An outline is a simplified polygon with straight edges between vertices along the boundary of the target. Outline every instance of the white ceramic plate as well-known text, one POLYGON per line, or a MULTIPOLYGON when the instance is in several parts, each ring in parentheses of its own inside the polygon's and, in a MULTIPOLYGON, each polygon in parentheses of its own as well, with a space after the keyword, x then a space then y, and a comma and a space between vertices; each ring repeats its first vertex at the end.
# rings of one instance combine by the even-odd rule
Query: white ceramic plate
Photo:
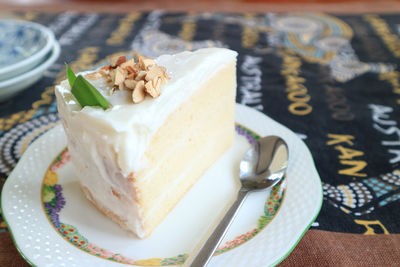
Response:
POLYGON ((309 151, 303 142, 290 130, 261 113, 247 107, 236 105, 237 132, 234 145, 217 161, 195 185, 147 240, 139 240, 116 225, 94 208, 84 197, 73 174, 73 168, 66 150, 66 139, 62 128, 59 124, 34 142, 26 151, 4 185, 2 193, 2 211, 18 249, 25 259, 32 264, 39 266, 124 266, 120 263, 136 265, 150 265, 155 266, 176 263, 183 263, 185 259, 194 255, 198 246, 211 230, 233 198, 238 186, 238 164, 243 154, 249 147, 255 133, 261 136, 278 135, 285 139, 289 147, 289 165, 286 179, 272 190, 252 193, 245 202, 216 255, 210 262, 210 266, 266 266, 278 264, 290 253, 318 214, 322 203, 322 193, 321 182, 309 151))
POLYGON ((52 50, 47 57, 42 63, 31 70, 22 74, 0 82, 0 101, 3 101, 11 97, 21 91, 27 88, 39 80, 43 75, 46 70, 58 59, 60 52, 60 46, 58 42, 54 42, 52 50))
POLYGON ((6 20, 0 20, 0 81, 15 77, 31 69, 40 63, 52 49, 55 41, 55 37, 52 31, 46 27, 40 24, 26 21, 6 20))

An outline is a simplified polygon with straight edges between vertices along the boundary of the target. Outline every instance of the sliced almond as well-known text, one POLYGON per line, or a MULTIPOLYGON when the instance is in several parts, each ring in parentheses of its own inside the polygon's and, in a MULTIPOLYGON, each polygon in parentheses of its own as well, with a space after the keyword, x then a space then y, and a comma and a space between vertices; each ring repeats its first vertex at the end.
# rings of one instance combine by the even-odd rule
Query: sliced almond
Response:
POLYGON ((135 79, 137 75, 137 74, 139 71, 135 66, 133 67, 129 66, 125 69, 129 72, 128 73, 127 79, 135 79))
POLYGON ((136 73, 132 72, 133 73, 129 73, 126 78, 127 79, 134 79, 134 81, 136 77, 136 73))
POLYGON ((165 84, 168 82, 166 81, 170 79, 170 78, 167 74, 165 69, 164 67, 164 72, 162 76, 161 77, 161 84, 165 84))
POLYGON ((118 56, 120 57, 115 57, 111 58, 110 63, 111 67, 115 68, 125 62, 126 62, 126 56, 118 56))
POLYGON ((111 69, 111 66, 110 65, 106 65, 102 67, 101 70, 103 70, 107 71, 111 69))
POLYGON ((145 85, 145 90, 150 96, 154 98, 158 97, 161 93, 161 92, 160 88, 154 87, 153 82, 147 82, 145 85))
POLYGON ((140 71, 134 66, 127 66, 126 69, 127 70, 129 74, 133 73, 137 73, 140 71))
POLYGON ((126 87, 124 82, 122 83, 118 86, 118 89, 122 91, 123 90, 130 90, 130 89, 126 87))
POLYGON ((154 65, 150 67, 145 77, 146 81, 149 81, 159 77, 163 76, 165 72, 165 69, 162 67, 155 65, 154 65))
POLYGON ((161 90, 160 86, 161 87, 162 80, 161 77, 158 77, 158 78, 152 81, 153 85, 153 87, 157 88, 157 90, 161 90))
POLYGON ((124 81, 127 75, 128 74, 126 70, 120 67, 118 67, 115 72, 114 86, 115 85, 116 85, 120 86, 124 81))
POLYGON ((137 81, 133 79, 127 79, 124 82, 124 86, 125 84, 126 88, 130 89, 134 89, 135 87, 138 82, 139 81, 137 81))
POLYGON ((130 59, 126 61, 119 65, 121 67, 127 69, 125 68, 132 67, 132 69, 135 65, 135 63, 134 59, 130 59))
POLYGON ((145 88, 144 81, 142 80, 138 82, 137 83, 132 93, 132 99, 134 103, 139 103, 143 101, 145 97, 145 88))
POLYGON ((95 80, 101 78, 102 76, 101 74, 97 72, 92 72, 94 73, 89 73, 84 76, 86 78, 90 80, 95 80))
POLYGON ((154 59, 148 58, 143 56, 139 56, 138 58, 138 62, 140 67, 142 70, 146 70, 151 66, 155 64, 154 59))
POLYGON ((142 70, 140 71, 139 71, 135 79, 138 80, 143 80, 145 77, 147 73, 147 72, 142 70))
POLYGON ((111 78, 111 83, 114 84, 115 78, 115 71, 116 73, 115 69, 110 69, 109 74, 108 72, 109 78, 110 80, 111 78))

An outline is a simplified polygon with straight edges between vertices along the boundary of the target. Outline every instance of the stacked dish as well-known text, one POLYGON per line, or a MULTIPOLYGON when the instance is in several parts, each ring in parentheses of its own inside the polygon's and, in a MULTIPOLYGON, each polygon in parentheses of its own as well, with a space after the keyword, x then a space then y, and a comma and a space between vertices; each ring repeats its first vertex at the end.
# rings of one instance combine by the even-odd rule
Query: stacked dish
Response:
POLYGON ((60 53, 60 47, 54 36, 53 32, 44 26, 36 23, 23 21, 7 20, 0 20, 0 101, 4 101, 22 90, 27 88, 41 78, 46 70, 56 61, 60 53))

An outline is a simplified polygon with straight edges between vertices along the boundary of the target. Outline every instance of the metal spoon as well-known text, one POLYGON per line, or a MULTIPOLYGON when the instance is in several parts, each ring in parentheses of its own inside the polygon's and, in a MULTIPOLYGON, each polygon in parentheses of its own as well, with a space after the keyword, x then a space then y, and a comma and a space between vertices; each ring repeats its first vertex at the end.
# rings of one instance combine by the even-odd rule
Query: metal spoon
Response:
POLYGON ((247 152, 240 163, 240 175, 241 187, 238 193, 237 198, 201 249, 197 256, 194 259, 191 264, 192 267, 199 267, 206 266, 225 235, 239 209, 249 192, 266 189, 271 187, 278 183, 283 177, 287 167, 288 157, 288 148, 286 142, 278 136, 269 136, 257 140, 255 143, 247 152))

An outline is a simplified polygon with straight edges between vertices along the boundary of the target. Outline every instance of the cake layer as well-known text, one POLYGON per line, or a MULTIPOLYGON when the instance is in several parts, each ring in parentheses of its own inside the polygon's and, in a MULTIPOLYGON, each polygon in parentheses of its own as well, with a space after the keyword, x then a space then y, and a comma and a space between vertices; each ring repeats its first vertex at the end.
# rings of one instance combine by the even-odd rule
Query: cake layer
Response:
POLYGON ((236 81, 235 76, 235 62, 218 72, 202 86, 202 88, 195 92, 192 97, 169 116, 165 123, 155 135, 146 152, 146 157, 151 168, 146 169, 134 175, 135 180, 132 184, 136 190, 137 200, 140 206, 146 232, 150 233, 159 222, 176 204, 197 180, 222 154, 232 144, 234 135, 234 109, 236 81))

